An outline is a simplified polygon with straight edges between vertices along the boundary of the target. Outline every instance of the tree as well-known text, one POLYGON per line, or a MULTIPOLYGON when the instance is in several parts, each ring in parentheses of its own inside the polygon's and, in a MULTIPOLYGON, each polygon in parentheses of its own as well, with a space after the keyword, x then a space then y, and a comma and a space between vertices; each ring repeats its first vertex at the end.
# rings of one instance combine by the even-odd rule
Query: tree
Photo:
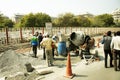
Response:
POLYGON ((48 15, 44 13, 37 13, 36 15, 35 13, 36 22, 35 20, 35 25, 36 27, 40 27, 41 25, 41 27, 45 26, 46 21, 47 22, 51 22, 51 17, 48 15))
POLYGON ((47 22, 51 22, 51 17, 48 15, 44 13, 39 13, 35 14, 31 13, 30 14, 23 16, 23 18, 21 20, 19 25, 23 27, 41 27, 45 26, 46 21, 47 22))
POLYGON ((29 14, 24 16, 23 17, 20 21, 20 26, 23 27, 31 27, 35 26, 35 19, 36 21, 34 14, 32 13, 29 14))
POLYGON ((76 15, 78 26, 86 27, 90 26, 91 23, 90 20, 82 15, 78 15, 77 17, 76 15))
POLYGON ((6 26, 10 28, 12 28, 14 24, 12 21, 13 20, 7 19, 5 19, 4 22, 4 26, 6 26))
POLYGON ((4 17, 3 19, 3 15, 4 14, 0 13, 0 27, 3 27, 4 17))
POLYGON ((94 24, 94 25, 102 27, 105 26, 106 27, 110 27, 110 26, 114 25, 114 21, 113 23, 114 20, 112 16, 113 15, 107 14, 101 14, 103 15, 99 15, 94 18, 95 23, 94 24))
POLYGON ((57 26, 56 27, 60 26, 60 22, 59 22, 58 18, 56 18, 52 20, 53 26, 57 26))
POLYGON ((65 26, 66 27, 74 25, 73 24, 73 19, 74 15, 71 13, 66 13, 64 14, 60 14, 58 18, 54 19, 53 24, 59 26, 65 26))
POLYGON ((59 17, 53 20, 53 24, 56 26, 66 26, 64 27, 73 26, 80 26, 85 27, 83 26, 87 27, 85 26, 90 26, 91 22, 90 21, 87 17, 85 17, 82 15, 74 16, 74 14, 70 13, 65 13, 67 14, 63 14, 59 15, 59 17))
POLYGON ((14 23, 12 22, 13 21, 8 18, 9 17, 4 16, 1 12, 0 15, 0 27, 7 27, 5 26, 9 27, 13 27, 14 23))
POLYGON ((74 16, 76 17, 73 17, 72 21, 73 19, 72 24, 71 26, 76 26, 74 27, 79 26, 78 17, 74 16))

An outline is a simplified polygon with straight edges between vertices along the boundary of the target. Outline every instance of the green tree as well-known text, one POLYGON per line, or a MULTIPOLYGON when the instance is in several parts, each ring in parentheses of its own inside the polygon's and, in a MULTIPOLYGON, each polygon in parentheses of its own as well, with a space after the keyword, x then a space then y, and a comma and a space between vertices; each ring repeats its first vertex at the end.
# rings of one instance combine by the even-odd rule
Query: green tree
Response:
POLYGON ((62 26, 69 27, 67 26, 72 26, 73 24, 73 19, 74 15, 71 13, 64 13, 66 14, 61 14, 57 17, 59 18, 54 19, 53 22, 54 25, 62 26))
POLYGON ((4 26, 3 22, 4 24, 4 18, 2 13, 0 13, 0 27, 3 27, 4 26))
POLYGON ((71 26, 75 26, 75 27, 79 26, 78 17, 74 16, 76 17, 73 17, 72 21, 73 19, 72 24, 71 26))
POLYGON ((8 18, 9 17, 4 16, 1 12, 0 15, 0 27, 7 27, 5 26, 9 27, 13 27, 14 23, 12 22, 13 21, 8 18))
POLYGON ((39 13, 35 14, 31 13, 29 14, 24 16, 21 20, 19 24, 19 26, 26 27, 41 27, 45 26, 46 21, 47 22, 51 22, 51 17, 48 15, 44 13, 39 13))
POLYGON ((59 15, 59 17, 53 20, 53 24, 56 26, 66 26, 64 27, 73 26, 80 26, 85 27, 83 26, 87 27, 85 26, 90 26, 91 22, 90 21, 87 17, 85 17, 82 15, 74 16, 74 14, 70 13, 65 13, 67 14, 63 14, 59 15))
POLYGON ((23 17, 20 21, 20 26, 23 27, 34 27, 35 25, 35 19, 36 21, 34 14, 32 13, 29 14, 24 16, 23 17))
POLYGON ((77 17, 76 15, 78 26, 86 27, 90 26, 91 23, 90 20, 82 15, 78 15, 77 17))
POLYGON ((44 13, 39 13, 35 14, 35 20, 36 18, 35 25, 37 27, 41 27, 45 26, 46 21, 47 22, 51 22, 51 17, 48 15, 44 13))
POLYGON ((12 28, 14 24, 12 21, 13 20, 8 19, 4 19, 4 26, 6 26, 10 28, 12 28))
POLYGON ((52 20, 53 26, 59 27, 60 26, 60 22, 59 22, 58 18, 56 18, 52 20))
POLYGON ((113 15, 107 14, 101 14, 103 15, 99 15, 94 18, 94 25, 97 26, 104 27, 102 26, 109 27, 111 26, 114 25, 114 20, 112 16, 113 15))

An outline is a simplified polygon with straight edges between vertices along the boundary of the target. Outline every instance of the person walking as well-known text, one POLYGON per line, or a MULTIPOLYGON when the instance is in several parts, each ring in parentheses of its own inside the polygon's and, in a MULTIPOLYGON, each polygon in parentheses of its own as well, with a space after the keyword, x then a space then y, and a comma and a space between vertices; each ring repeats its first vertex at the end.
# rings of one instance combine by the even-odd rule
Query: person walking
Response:
POLYGON ((51 38, 50 39, 48 34, 47 33, 46 39, 41 42, 40 45, 45 47, 45 52, 47 65, 48 67, 53 66, 53 61, 52 48, 52 44, 53 40, 51 38))
POLYGON ((57 43, 59 39, 58 38, 55 34, 52 38, 53 42, 52 43, 52 49, 53 59, 55 59, 55 57, 54 56, 59 54, 55 53, 55 51, 57 51, 56 43, 57 43))
POLYGON ((113 38, 111 42, 111 49, 113 51, 113 58, 114 58, 114 68, 116 72, 118 69, 119 68, 120 71, 120 31, 118 31, 116 32, 116 36, 114 37, 113 38), (117 66, 117 56, 119 60, 119 62, 118 62, 118 66, 117 66), (117 67, 118 67, 118 68, 117 67))
POLYGON ((43 37, 42 33, 39 33, 38 38, 38 48, 40 49, 41 48, 40 44, 43 38, 43 37))
MULTIPOLYGON (((46 60, 45 49, 45 47, 40 45, 43 49, 43 60, 46 60)), ((46 34, 44 34, 43 37, 42 41, 46 39, 46 34)))
POLYGON ((31 39, 31 44, 33 52, 35 58, 37 58, 37 52, 38 40, 37 35, 38 37, 38 33, 36 32, 31 39))
POLYGON ((103 37, 102 44, 104 44, 104 48, 103 46, 104 50, 105 60, 105 68, 109 67, 107 65, 108 54, 110 57, 110 67, 113 67, 112 61, 113 59, 113 55, 112 55, 110 46, 112 38, 111 33, 111 31, 108 31, 106 36, 103 37))

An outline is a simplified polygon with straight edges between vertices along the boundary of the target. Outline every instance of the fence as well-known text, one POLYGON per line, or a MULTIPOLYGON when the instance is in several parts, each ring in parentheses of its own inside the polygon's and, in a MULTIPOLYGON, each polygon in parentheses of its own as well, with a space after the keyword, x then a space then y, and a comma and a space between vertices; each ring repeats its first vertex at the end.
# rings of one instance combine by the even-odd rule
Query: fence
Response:
MULTIPOLYGON (((4 45, 13 44, 21 43, 22 41, 22 43, 30 40, 30 39, 35 32, 39 32, 43 33, 43 34, 48 32, 49 30, 44 27, 29 27, 31 28, 27 27, 29 28, 0 28, 0 45, 4 45)), ((60 31, 64 34, 70 34, 72 32, 83 31, 87 34, 93 36, 100 34, 106 33, 105 32, 110 30, 110 31, 114 32, 120 30, 120 28, 110 28, 112 27, 107 28, 101 27, 103 28, 93 27, 95 28, 91 27, 53 27, 51 31, 53 35, 54 34, 55 34, 59 33, 57 32, 60 31)))

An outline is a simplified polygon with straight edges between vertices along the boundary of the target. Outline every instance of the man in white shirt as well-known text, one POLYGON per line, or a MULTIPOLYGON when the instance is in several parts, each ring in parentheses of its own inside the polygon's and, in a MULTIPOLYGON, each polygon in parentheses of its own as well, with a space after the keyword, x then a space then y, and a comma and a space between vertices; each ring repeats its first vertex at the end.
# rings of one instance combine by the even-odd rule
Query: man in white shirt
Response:
POLYGON ((116 34, 115 38, 114 36, 111 42, 111 48, 114 52, 113 56, 114 58, 114 66, 116 72, 117 70, 117 57, 118 55, 119 57, 118 56, 119 59, 118 67, 120 71, 120 32, 120 31, 117 31, 116 34))

